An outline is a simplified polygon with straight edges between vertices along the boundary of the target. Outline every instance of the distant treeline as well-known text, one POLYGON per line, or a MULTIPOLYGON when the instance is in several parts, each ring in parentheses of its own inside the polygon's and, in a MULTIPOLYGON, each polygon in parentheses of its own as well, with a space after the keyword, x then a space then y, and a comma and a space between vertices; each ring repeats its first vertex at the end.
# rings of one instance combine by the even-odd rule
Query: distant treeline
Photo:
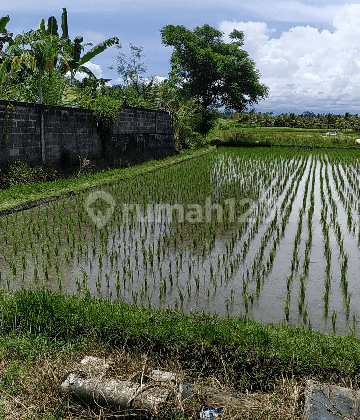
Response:
POLYGON ((299 115, 295 115, 294 113, 287 114, 282 114, 278 116, 272 116, 271 113, 264 113, 264 114, 252 112, 246 113, 239 113, 233 114, 232 118, 240 123, 251 124, 263 127, 287 127, 313 129, 319 129, 360 130, 360 118, 357 114, 353 115, 349 113, 345 113, 345 115, 336 115, 331 113, 325 114, 318 114, 316 115, 312 112, 307 111, 299 115))

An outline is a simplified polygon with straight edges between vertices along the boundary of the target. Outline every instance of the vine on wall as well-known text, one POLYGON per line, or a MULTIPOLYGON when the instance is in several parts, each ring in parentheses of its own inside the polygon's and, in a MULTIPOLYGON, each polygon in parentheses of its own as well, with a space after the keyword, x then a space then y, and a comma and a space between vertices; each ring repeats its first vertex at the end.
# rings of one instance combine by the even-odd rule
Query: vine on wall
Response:
POLYGON ((116 122, 117 117, 121 109, 121 104, 118 100, 108 97, 100 96, 95 99, 92 108, 97 119, 97 123, 100 133, 105 136, 111 132, 113 126, 116 122))
POLYGON ((14 110, 14 105, 9 103, 6 108, 4 118, 2 133, 2 140, 1 149, 5 152, 7 146, 7 142, 10 132, 10 128, 9 119, 12 113, 15 109, 14 110))

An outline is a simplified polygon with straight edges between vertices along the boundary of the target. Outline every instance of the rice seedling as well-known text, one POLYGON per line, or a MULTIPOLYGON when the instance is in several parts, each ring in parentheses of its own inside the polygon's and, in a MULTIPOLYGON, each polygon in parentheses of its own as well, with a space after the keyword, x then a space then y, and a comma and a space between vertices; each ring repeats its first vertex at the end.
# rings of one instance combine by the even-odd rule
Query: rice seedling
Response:
MULTIPOLYGON (((316 259, 324 262, 323 274, 319 274, 319 292, 324 300, 324 315, 328 316, 331 284, 339 283, 343 292, 344 312, 350 315, 353 303, 349 300, 353 274, 351 262, 356 255, 349 247, 345 233, 357 229, 355 240, 360 244, 360 230, 355 222, 359 218, 360 208, 356 203, 360 193, 356 180, 360 169, 352 157, 345 161, 346 153, 329 151, 314 153, 306 150, 250 149, 220 149, 201 158, 138 178, 105 187, 118 202, 141 204, 140 212, 134 207, 127 218, 118 210, 103 229, 97 229, 89 219, 84 207, 85 194, 20 213, 16 222, 19 226, 14 230, 16 216, 0 217, 1 256, 7 265, 5 273, 14 285, 28 274, 30 283, 37 276, 39 281, 55 281, 64 285, 72 283, 77 290, 76 277, 82 268, 88 274, 86 280, 77 280, 81 291, 88 287, 106 298, 134 301, 132 291, 155 306, 160 298, 183 305, 184 294, 191 300, 201 301, 215 292, 220 296, 226 288, 231 291, 227 301, 215 300, 214 309, 219 312, 226 309, 236 312, 249 310, 249 301, 255 317, 267 279, 273 279, 272 271, 276 268, 283 280, 285 318, 289 321, 293 281, 299 279, 299 304, 291 310, 305 313, 306 299, 311 299, 311 284, 313 253, 318 231, 323 234, 323 249, 316 259), (147 205, 153 203, 181 204, 186 212, 188 204, 203 204, 208 196, 214 204, 222 203, 224 217, 218 221, 216 209, 211 212, 211 222, 177 222, 178 210, 172 212, 172 222, 167 211, 162 211, 160 220, 146 220, 147 205), (239 222, 230 220, 232 214, 238 216, 249 208, 249 204, 240 204, 243 197, 251 197, 254 201, 249 219, 239 222), (287 248, 289 252, 288 264, 280 267, 276 264, 277 259, 287 248), (28 271, 27 266, 39 254, 39 269, 35 277, 35 269, 28 271), (234 299, 235 291, 243 286, 243 299, 234 299), (332 241, 333 232, 339 249, 339 260, 332 241), (333 266, 339 263, 339 276, 333 273, 333 266), (233 210, 229 204, 233 198, 235 203, 233 210), (319 200, 316 195, 320 181, 319 200), (289 236, 293 225, 295 234, 289 236), (345 267, 345 254, 348 260, 345 267)), ((312 314, 304 316, 308 322, 312 314)))
POLYGON ((336 311, 333 311, 332 316, 331 314, 332 328, 334 334, 336 330, 336 325, 337 315, 336 311))

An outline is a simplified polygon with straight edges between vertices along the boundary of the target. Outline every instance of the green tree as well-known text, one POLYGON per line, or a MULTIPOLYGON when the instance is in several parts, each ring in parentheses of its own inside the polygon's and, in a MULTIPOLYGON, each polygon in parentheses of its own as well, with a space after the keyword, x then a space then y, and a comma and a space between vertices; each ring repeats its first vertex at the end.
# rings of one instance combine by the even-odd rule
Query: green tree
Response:
MULTIPOLYGON (((51 77, 54 73, 57 77, 54 81, 59 80, 60 85, 63 86, 66 79, 60 77, 60 73, 64 74, 69 71, 71 75, 71 86, 75 85, 74 79, 76 72, 81 71, 86 73, 91 77, 96 80, 95 76, 85 65, 87 62, 110 46, 117 44, 119 41, 117 37, 110 38, 98 44, 87 52, 81 58, 81 53, 85 46, 92 45, 91 43, 82 45, 83 37, 76 37, 73 42, 69 39, 66 8, 63 8, 62 19, 62 37, 59 36, 57 20, 54 16, 49 17, 46 29, 44 18, 41 22, 39 31, 30 31, 17 36, 9 46, 5 52, 5 59, 0 71, 0 83, 1 81, 2 70, 4 73, 10 60, 12 71, 17 70, 19 74, 24 72, 24 66, 32 71, 37 70, 38 76, 39 102, 42 103, 42 86, 41 82, 44 71, 51 77)), ((73 96, 73 90, 65 86, 64 90, 70 92, 69 95, 73 96)))
POLYGON ((61 41, 57 33, 57 24, 55 18, 50 17, 48 21, 48 28, 46 29, 44 20, 41 21, 40 26, 40 30, 34 31, 32 30, 24 34, 17 36, 14 41, 13 49, 21 47, 22 53, 17 53, 12 60, 11 68, 13 71, 19 69, 22 63, 23 64, 27 65, 31 71, 37 69, 38 73, 39 104, 42 104, 42 76, 45 70, 50 76, 53 72, 54 68, 58 62, 58 58, 63 46, 61 41), (27 45, 30 49, 24 49, 27 45))
POLYGON ((8 80, 8 76, 10 72, 10 67, 11 57, 6 56, 3 50, 5 44, 11 45, 13 41, 13 34, 8 32, 5 27, 10 20, 10 18, 7 14, 7 16, 0 18, 0 35, 1 33, 0 40, 0 98, 2 98, 6 89, 8 80))
POLYGON ((8 42, 8 48, 13 42, 13 34, 8 32, 5 27, 10 20, 10 18, 7 14, 7 16, 0 18, 0 32, 2 36, 0 38, 0 83, 1 93, 3 93, 3 83, 6 73, 8 73, 10 69, 10 64, 12 57, 6 54, 3 50, 4 45, 8 42))
POLYGON ((326 114, 325 118, 326 118, 327 129, 329 129, 333 127, 334 127, 336 121, 336 117, 331 113, 327 113, 329 114, 326 114))
MULTIPOLYGON (((123 53, 119 52, 115 59, 117 64, 115 69, 113 65, 108 68, 117 72, 121 79, 121 83, 117 88, 117 94, 120 95, 122 101, 125 105, 150 108, 156 108, 155 99, 155 81, 153 77, 149 80, 143 76, 147 71, 147 66, 145 61, 143 60, 144 54, 142 55, 143 47, 138 47, 130 43, 131 55, 127 56, 123 53)), ((116 48, 119 50, 123 47, 117 44, 116 48)))
POLYGON ((202 109, 200 105, 196 103, 195 98, 184 101, 181 101, 173 111, 172 113, 174 124, 174 135, 177 149, 186 148, 194 148, 202 146, 205 144, 205 137, 200 134, 197 130, 198 126, 202 123, 202 109))
POLYGON ((306 118, 309 119, 311 119, 315 117, 315 114, 311 111, 304 111, 301 115, 306 118))
POLYGON ((174 116, 174 112, 178 109, 180 100, 179 93, 179 89, 172 85, 167 79, 161 82, 154 82, 152 88, 153 86, 152 93, 152 103, 154 108, 170 112, 174 116))
POLYGON ((358 117, 354 115, 350 115, 348 119, 349 125, 350 123, 350 128, 355 131, 356 130, 358 129, 359 125, 359 119, 358 117))
MULTIPOLYGON (((84 72, 92 78, 96 79, 95 75, 84 65, 93 58, 111 46, 119 44, 119 39, 115 37, 110 38, 98 44, 92 48, 81 57, 81 54, 85 46, 91 46, 94 44, 90 43, 82 44, 84 38, 80 36, 75 37, 73 42, 70 39, 68 33, 68 24, 66 8, 63 8, 62 17, 62 34, 61 38, 64 42, 61 44, 63 45, 62 52, 63 59, 60 64, 61 64, 63 71, 70 71, 72 84, 73 83, 76 72, 84 72)), ((57 29, 57 25, 55 17, 50 17, 55 21, 57 29)))
POLYGON ((344 129, 346 128, 345 119, 340 116, 339 115, 336 119, 335 124, 335 128, 338 129, 344 129))
POLYGON ((248 57, 248 53, 240 48, 243 44, 244 36, 242 32, 235 30, 230 33, 231 43, 225 43, 222 39, 223 33, 206 24, 202 27, 196 27, 192 32, 183 26, 166 25, 161 31, 163 45, 175 47, 170 60, 171 66, 170 81, 182 88, 185 98, 195 97, 198 103, 206 110, 224 105, 226 109, 233 109, 239 112, 243 111, 247 106, 258 102, 258 100, 268 96, 268 88, 259 82, 260 73, 255 69, 255 63, 248 57))
POLYGON ((260 122, 260 126, 271 127, 273 125, 273 121, 270 116, 269 113, 265 113, 262 117, 262 120, 260 122))
POLYGON ((311 128, 316 129, 320 129, 322 124, 321 125, 321 121, 318 117, 314 117, 311 121, 311 128))
MULTIPOLYGON (((124 53, 119 52, 115 59, 117 63, 116 71, 122 79, 122 84, 125 88, 126 86, 133 85, 137 91, 140 85, 144 83, 145 79, 141 75, 147 73, 147 67, 146 63, 141 58, 146 56, 142 52, 144 47, 137 47, 131 43, 129 44, 131 51, 131 56, 127 57, 124 53)), ((120 44, 115 47, 119 50, 123 47, 120 44)), ((114 70, 114 66, 110 66, 109 69, 114 70)))

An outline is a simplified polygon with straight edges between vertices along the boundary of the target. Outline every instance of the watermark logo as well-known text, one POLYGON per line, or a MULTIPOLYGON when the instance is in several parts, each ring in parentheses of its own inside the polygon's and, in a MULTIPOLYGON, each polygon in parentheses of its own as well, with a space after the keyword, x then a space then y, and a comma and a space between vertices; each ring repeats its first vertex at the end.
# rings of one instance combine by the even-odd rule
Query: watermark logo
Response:
POLYGON ((85 208, 88 214, 91 219, 99 229, 103 228, 109 220, 113 213, 115 208, 115 201, 111 194, 104 191, 96 191, 90 193, 85 203, 85 208))
MULTIPOLYGON (((167 203, 147 204, 145 210, 142 205, 125 203, 120 206, 121 216, 123 220, 136 220, 141 222, 154 223, 174 222, 183 223, 210 223, 215 218, 219 224, 225 220, 230 223, 241 223, 245 221, 253 211, 255 200, 248 198, 243 198, 237 202, 234 198, 226 199, 223 204, 213 203, 210 197, 206 197, 204 205, 196 204, 188 204, 185 206, 179 203, 171 204, 167 203), (236 216, 236 206, 239 210, 236 216)), ((85 207, 90 217, 99 229, 103 228, 109 220, 115 209, 115 200, 110 194, 103 191, 97 191, 89 194, 85 204, 85 207)))
POLYGON ((223 205, 211 202, 211 197, 206 197, 204 205, 196 204, 189 204, 185 206, 179 203, 171 204, 166 203, 150 204, 146 205, 146 211, 140 204, 122 204, 122 218, 125 220, 136 219, 137 221, 146 222, 164 223, 164 221, 171 223, 175 221, 179 223, 189 222, 190 223, 210 223, 215 218, 219 224, 226 220, 230 223, 240 223, 246 220, 253 210, 254 199, 245 198, 237 202, 241 211, 240 217, 235 215, 236 200, 232 198, 225 200, 223 205))

